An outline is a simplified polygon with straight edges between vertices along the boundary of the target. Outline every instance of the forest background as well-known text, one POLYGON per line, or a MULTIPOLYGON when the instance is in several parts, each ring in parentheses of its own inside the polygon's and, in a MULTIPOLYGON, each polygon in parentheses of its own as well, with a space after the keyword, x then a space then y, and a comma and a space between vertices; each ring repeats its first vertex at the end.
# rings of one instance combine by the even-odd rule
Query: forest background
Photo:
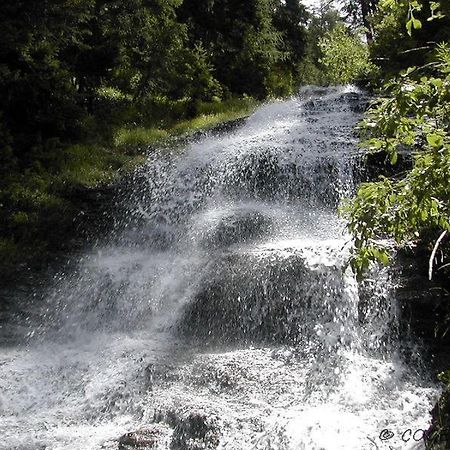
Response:
MULTIPOLYGON (((80 192, 96 189, 142 161, 144 153, 167 138, 208 128, 249 114, 260 101, 293 95, 301 86, 356 83, 375 91, 412 65, 432 72, 438 43, 450 41, 449 4, 424 1, 395 0, 345 0, 337 5, 330 1, 322 1, 305 6, 296 0, 5 0, 0 11, 0 177, 0 268, 3 274, 36 260, 42 262, 45 256, 61 249, 73 233, 80 206, 77 200, 80 192)), ((367 244, 373 236, 368 229, 358 229, 362 215, 377 212, 373 201, 373 211, 362 211, 362 206, 354 202, 351 222, 355 233, 360 232, 360 269, 371 259, 386 259, 384 251, 367 244)), ((371 140, 376 151, 386 151, 381 142, 371 140)), ((388 152, 393 162, 394 144, 388 152)))

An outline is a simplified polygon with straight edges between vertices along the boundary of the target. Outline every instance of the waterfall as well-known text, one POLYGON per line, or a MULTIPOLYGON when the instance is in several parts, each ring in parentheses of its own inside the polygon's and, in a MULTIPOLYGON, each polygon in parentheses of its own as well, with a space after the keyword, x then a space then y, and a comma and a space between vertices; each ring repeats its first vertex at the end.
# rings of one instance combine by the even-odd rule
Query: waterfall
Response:
POLYGON ((399 340, 395 274, 386 269, 374 269, 368 280, 358 284, 347 264, 352 241, 336 211, 341 199, 353 195, 360 178, 362 159, 353 130, 367 101, 366 94, 353 87, 304 88, 292 99, 267 103, 232 131, 207 133, 183 146, 153 150, 145 164, 136 170, 116 201, 122 205, 115 230, 63 272, 38 297, 15 342, 0 346, 0 449, 111 449, 130 448, 139 435, 150 449, 301 449, 312 450, 421 448, 414 438, 428 427, 429 411, 438 391, 425 372, 402 356, 405 348, 416 344, 399 340))

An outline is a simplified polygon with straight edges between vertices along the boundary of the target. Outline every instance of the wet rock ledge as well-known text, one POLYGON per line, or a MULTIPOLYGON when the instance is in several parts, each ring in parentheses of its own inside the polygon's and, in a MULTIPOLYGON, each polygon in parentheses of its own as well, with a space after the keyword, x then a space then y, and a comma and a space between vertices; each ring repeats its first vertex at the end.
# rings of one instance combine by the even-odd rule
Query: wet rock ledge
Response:
MULTIPOLYGON (((420 348, 420 360, 431 375, 446 372, 450 369, 450 330, 446 330, 449 324, 445 319, 450 316, 450 283, 448 271, 434 271, 433 280, 428 280, 428 266, 430 250, 423 245, 416 248, 402 251, 399 255, 397 268, 400 272, 400 285, 397 291, 397 298, 400 311, 400 333, 405 338, 412 336, 416 337, 421 344, 420 348)), ((432 423, 426 435, 426 449, 431 450, 450 450, 450 387, 447 387, 431 412, 432 418, 432 423)), ((414 359, 414 354, 409 356, 414 359)))
POLYGON ((427 434, 426 441, 426 448, 429 450, 450 450, 450 389, 448 388, 442 395, 432 411, 432 424, 427 434))
POLYGON ((145 450, 161 448, 169 448, 172 450, 213 450, 218 447, 220 439, 220 432, 217 418, 199 411, 194 411, 183 413, 172 411, 165 413, 159 413, 155 414, 154 421, 146 427, 140 429, 136 431, 128 433, 120 437, 118 446, 119 450, 145 450))

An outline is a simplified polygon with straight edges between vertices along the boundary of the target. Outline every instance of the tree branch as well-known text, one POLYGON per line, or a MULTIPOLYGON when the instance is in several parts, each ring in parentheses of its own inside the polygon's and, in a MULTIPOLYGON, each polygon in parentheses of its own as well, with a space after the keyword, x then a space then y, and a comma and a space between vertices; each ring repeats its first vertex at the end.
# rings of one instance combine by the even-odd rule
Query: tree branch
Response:
POLYGON ((429 270, 428 274, 429 276, 429 280, 433 279, 432 278, 433 270, 433 262, 437 251, 440 244, 444 238, 447 233, 447 230, 444 230, 441 234, 437 240, 435 244, 429 260, 429 270))

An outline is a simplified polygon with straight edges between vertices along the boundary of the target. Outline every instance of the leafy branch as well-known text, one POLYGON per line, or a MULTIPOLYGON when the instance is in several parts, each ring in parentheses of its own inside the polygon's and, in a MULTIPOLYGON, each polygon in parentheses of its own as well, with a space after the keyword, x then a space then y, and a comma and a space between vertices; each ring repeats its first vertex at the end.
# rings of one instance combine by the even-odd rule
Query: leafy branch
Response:
POLYGON ((423 76, 417 79, 417 68, 410 68, 398 78, 385 85, 384 95, 373 103, 359 127, 362 138, 362 145, 370 153, 383 153, 392 165, 398 164, 399 153, 412 158, 412 168, 399 179, 382 177, 376 182, 362 184, 355 198, 346 202, 341 209, 348 222, 348 227, 355 239, 355 250, 351 263, 355 271, 360 274, 375 260, 388 265, 390 251, 384 240, 391 239, 400 246, 420 238, 429 230, 450 231, 450 46, 441 43, 437 49, 433 76, 423 76))

